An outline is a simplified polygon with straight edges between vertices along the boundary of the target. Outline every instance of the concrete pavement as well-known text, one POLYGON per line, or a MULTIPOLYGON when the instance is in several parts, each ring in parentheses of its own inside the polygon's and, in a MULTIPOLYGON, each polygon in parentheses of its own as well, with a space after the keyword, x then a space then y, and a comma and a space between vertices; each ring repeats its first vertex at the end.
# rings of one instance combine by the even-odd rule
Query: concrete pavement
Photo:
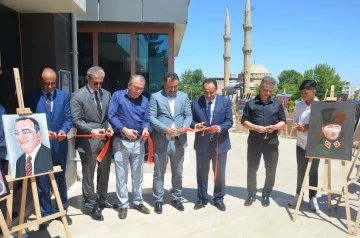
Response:
MULTIPOLYGON (((195 211, 193 207, 196 200, 196 172, 195 152, 193 148, 194 134, 188 133, 189 145, 185 153, 183 188, 183 193, 185 212, 178 211, 170 205, 171 200, 170 187, 171 170, 168 170, 165 176, 165 203, 163 209, 163 214, 159 215, 153 211, 154 201, 152 195, 152 177, 153 165, 145 165, 144 184, 144 195, 145 205, 152 211, 148 216, 130 208, 126 220, 119 220, 117 210, 105 209, 103 213, 105 220, 101 222, 92 220, 89 216, 83 215, 80 209, 82 205, 81 188, 81 182, 77 182, 69 189, 70 204, 69 213, 74 222, 70 227, 73 237, 191 237, 344 237, 348 238, 344 203, 342 202, 338 208, 328 212, 327 205, 327 195, 318 192, 318 199, 320 207, 320 214, 315 214, 308 209, 308 201, 307 192, 296 222, 291 221, 294 209, 287 206, 287 202, 295 192, 296 176, 295 140, 280 137, 280 151, 275 188, 271 195, 270 206, 265 208, 260 205, 261 189, 263 185, 265 176, 264 164, 262 160, 258 173, 258 187, 257 200, 250 208, 243 205, 247 196, 246 187, 246 162, 247 134, 230 132, 232 147, 228 155, 226 175, 227 193, 224 201, 227 207, 226 211, 222 212, 210 204, 202 209, 195 211)), ((61 221, 53 221, 47 231, 35 231, 37 227, 29 233, 30 237, 65 237, 61 221)), ((350 193, 351 211, 352 221, 355 221, 358 207, 357 195, 359 188, 359 183, 354 183, 349 186, 350 193)), ((334 189, 340 189, 342 176, 339 161, 332 161, 332 183, 334 189)), ((109 189, 110 201, 117 201, 115 190, 115 174, 113 168, 110 176, 109 189)), ((321 161, 319 171, 319 187, 323 182, 324 161, 321 161)), ((209 174, 209 195, 213 189, 212 172, 209 174)), ((128 187, 131 192, 130 177, 128 187)), ((349 162, 346 167, 351 167, 349 162)), ((332 204, 336 203, 333 198, 332 204)))

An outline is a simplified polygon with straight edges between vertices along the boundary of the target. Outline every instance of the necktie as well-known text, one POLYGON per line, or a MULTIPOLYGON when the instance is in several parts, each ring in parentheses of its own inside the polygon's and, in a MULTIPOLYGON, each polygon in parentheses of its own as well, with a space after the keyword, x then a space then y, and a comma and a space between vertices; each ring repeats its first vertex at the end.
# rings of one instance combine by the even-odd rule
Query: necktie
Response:
POLYGON ((30 156, 28 156, 26 160, 26 168, 25 166, 26 172, 26 176, 31 176, 32 174, 32 162, 31 164, 32 157, 30 156))
POLYGON ((100 101, 98 95, 98 91, 93 92, 95 93, 95 95, 96 105, 100 115, 101 118, 102 115, 102 111, 100 101))
POLYGON ((210 100, 207 105, 206 111, 209 122, 211 125, 211 115, 212 117, 211 112, 211 107, 212 103, 210 100))
POLYGON ((47 93, 46 95, 47 97, 46 102, 48 111, 51 112, 51 93, 47 93))

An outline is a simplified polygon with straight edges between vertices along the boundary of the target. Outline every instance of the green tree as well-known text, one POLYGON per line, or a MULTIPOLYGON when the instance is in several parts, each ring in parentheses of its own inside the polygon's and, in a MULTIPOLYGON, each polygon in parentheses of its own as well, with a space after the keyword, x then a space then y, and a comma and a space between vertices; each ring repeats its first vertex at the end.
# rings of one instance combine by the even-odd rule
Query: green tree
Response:
POLYGON ((196 97, 200 96, 203 94, 202 89, 202 84, 203 82, 206 78, 203 73, 201 69, 197 69, 193 71, 189 69, 190 70, 187 70, 180 76, 179 89, 180 90, 188 94, 190 99, 191 100, 196 97))
POLYGON ((317 81, 317 96, 319 100, 323 100, 325 96, 326 90, 328 90, 328 92, 327 96, 330 96, 330 91, 331 85, 335 86, 334 94, 335 98, 341 91, 344 84, 341 80, 341 77, 336 73, 335 69, 326 64, 317 64, 314 69, 306 70, 304 73, 304 78, 307 79, 312 79, 317 81))
POLYGON ((290 100, 294 101, 299 99, 301 95, 298 89, 299 86, 304 79, 303 75, 300 73, 294 70, 285 70, 281 72, 281 73, 278 77, 279 82, 277 88, 275 92, 276 94, 286 92, 287 94, 291 94, 291 96, 290 100))

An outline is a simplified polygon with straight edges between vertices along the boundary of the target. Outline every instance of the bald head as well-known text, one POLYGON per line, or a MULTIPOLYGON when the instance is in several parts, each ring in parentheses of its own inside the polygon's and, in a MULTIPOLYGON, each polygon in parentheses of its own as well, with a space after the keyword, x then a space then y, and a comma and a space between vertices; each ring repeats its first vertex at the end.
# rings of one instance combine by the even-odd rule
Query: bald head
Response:
POLYGON ((41 88, 42 90, 48 93, 52 92, 55 88, 56 86, 56 82, 57 78, 56 73, 53 69, 49 68, 44 68, 40 76, 40 80, 41 88))

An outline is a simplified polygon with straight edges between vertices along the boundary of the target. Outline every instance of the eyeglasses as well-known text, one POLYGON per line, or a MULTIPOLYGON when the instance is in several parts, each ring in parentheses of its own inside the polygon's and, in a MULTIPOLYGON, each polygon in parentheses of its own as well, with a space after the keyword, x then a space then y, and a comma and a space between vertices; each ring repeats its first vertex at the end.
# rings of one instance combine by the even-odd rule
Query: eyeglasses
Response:
POLYGON ((96 86, 100 86, 104 83, 101 81, 97 82, 93 82, 93 85, 96 86))
POLYGON ((143 87, 139 87, 132 85, 130 86, 137 91, 142 91, 145 89, 143 87))
POLYGON ((29 129, 25 129, 21 131, 14 131, 14 135, 15 137, 19 137, 21 135, 23 137, 27 137, 34 133, 36 133, 36 131, 30 131, 29 129))

